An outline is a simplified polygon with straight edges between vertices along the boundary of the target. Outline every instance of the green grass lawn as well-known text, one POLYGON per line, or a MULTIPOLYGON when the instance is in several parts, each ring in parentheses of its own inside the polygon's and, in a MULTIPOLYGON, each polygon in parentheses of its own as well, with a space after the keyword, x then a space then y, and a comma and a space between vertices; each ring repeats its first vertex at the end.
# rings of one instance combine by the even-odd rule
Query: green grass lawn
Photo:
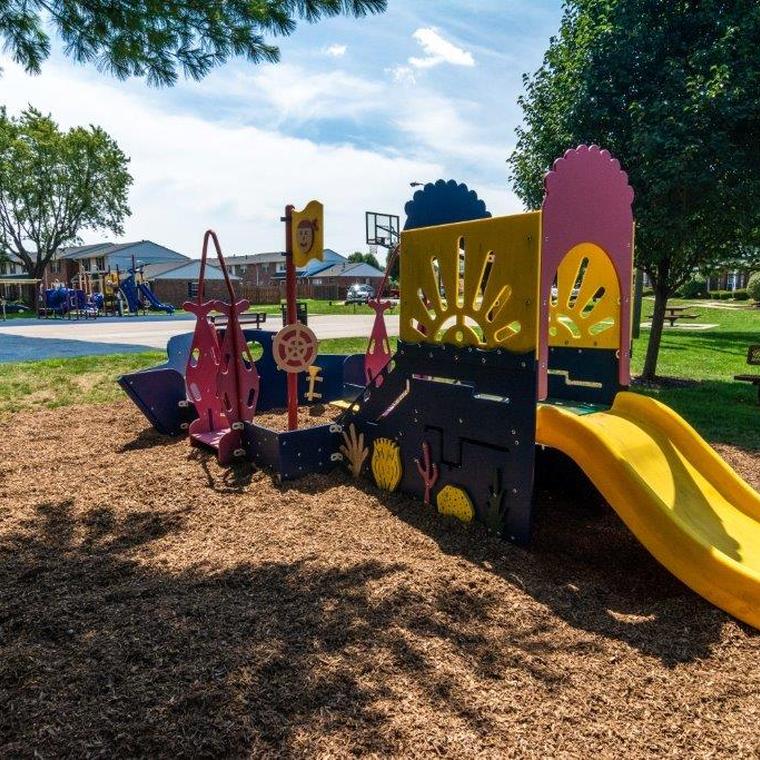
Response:
MULTIPOLYGON (((675 388, 668 384, 653 389, 636 385, 635 390, 655 397, 672 407, 689 421, 710 441, 729 443, 760 451, 760 408, 756 403, 756 391, 753 386, 733 381, 733 375, 751 371, 745 364, 747 345, 760 342, 760 309, 712 309, 697 303, 694 312, 700 314, 699 322, 717 324, 715 328, 704 331, 688 331, 681 329, 665 329, 658 371, 661 376, 680 381, 675 388)), ((41 406, 53 408, 79 403, 109 403, 124 396, 114 381, 118 375, 161 362, 165 354, 156 352, 16 363, 0 365, 0 415, 41 406)), ((319 349, 324 353, 362 353, 366 347, 366 337, 323 340, 319 349)), ((643 329, 641 337, 634 342, 633 374, 641 372, 649 333, 643 329)), ((645 302, 644 315, 648 314, 650 305, 645 302)))
MULTIPOLYGON (((670 406, 690 422, 710 441, 735 444, 760 451, 760 408, 757 404, 757 390, 751 384, 734 382, 733 375, 760 372, 760 368, 746 366, 747 347, 751 344, 760 342, 760 309, 750 307, 735 309, 705 307, 701 302, 684 302, 673 300, 671 304, 694 304, 690 312, 701 315, 695 322, 717 324, 715 328, 702 331, 665 327, 658 366, 658 376, 686 381, 683 387, 648 388, 636 386, 636 390, 654 397, 670 406)), ((633 346, 633 374, 641 373, 650 331, 644 328, 633 346)), ((645 299, 643 313, 645 317, 651 313, 652 302, 645 299)))
MULTIPOLYGON (((375 314, 369 306, 361 304, 345 305, 342 300, 331 300, 299 299, 299 303, 306 303, 308 315, 313 316, 322 315, 375 314)), ((281 306, 277 304, 264 304, 262 305, 252 305, 248 311, 255 312, 261 312, 279 317, 281 313, 281 306)), ((391 314, 398 313, 398 304, 386 311, 391 314)), ((176 309, 175 316, 190 314, 181 309, 176 309)), ((148 312, 160 316, 162 312, 148 312)))

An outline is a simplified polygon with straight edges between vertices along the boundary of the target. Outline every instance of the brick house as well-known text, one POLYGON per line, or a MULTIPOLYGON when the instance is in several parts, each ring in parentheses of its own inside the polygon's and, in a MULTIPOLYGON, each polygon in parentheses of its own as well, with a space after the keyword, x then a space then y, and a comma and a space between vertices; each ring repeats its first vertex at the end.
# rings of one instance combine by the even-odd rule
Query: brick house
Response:
POLYGON ((746 288, 752 272, 748 270, 737 270, 733 271, 725 271, 711 275, 707 279, 707 287, 708 291, 719 291, 717 290, 730 291, 746 288))
POLYGON ((259 254, 230 256, 225 258, 230 272, 239 278, 247 286, 266 288, 277 284, 277 275, 284 277, 285 273, 285 252, 264 252, 259 254))
POLYGON ((367 263, 353 263, 344 261, 339 263, 335 263, 310 275, 308 281, 315 293, 324 292, 321 297, 339 300, 345 298, 348 288, 354 284, 366 284, 372 286, 377 294, 384 276, 384 272, 367 263))
MULTIPOLYGON (((143 269, 143 275, 158 299, 165 303, 170 303, 179 308, 186 300, 194 300, 197 296, 197 286, 200 273, 200 259, 188 259, 182 263, 168 262, 146 265, 143 269)), ((221 268, 212 264, 208 264, 205 273, 204 300, 217 299, 229 301, 228 293, 221 268)), ((231 274, 230 276, 238 298, 242 296, 239 286, 239 278, 231 274)))

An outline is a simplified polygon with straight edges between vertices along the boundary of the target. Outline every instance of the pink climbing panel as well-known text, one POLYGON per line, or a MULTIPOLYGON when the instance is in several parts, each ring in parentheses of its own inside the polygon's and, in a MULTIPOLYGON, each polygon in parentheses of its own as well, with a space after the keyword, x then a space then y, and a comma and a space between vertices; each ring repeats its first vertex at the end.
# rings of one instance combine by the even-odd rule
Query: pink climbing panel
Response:
POLYGON ((197 321, 186 372, 186 383, 188 395, 200 417, 189 426, 191 441, 216 449, 219 464, 229 464, 238 452, 242 452, 243 436, 242 423, 253 420, 259 388, 259 376, 239 323, 239 316, 249 305, 246 300, 237 301, 226 267, 217 236, 211 229, 204 234, 197 302, 186 302, 183 307, 195 314, 197 321), (229 304, 219 300, 203 302, 206 261, 209 241, 213 242, 230 298, 229 304), (209 313, 213 310, 225 314, 228 319, 221 345, 218 339, 216 328, 209 320, 209 313))
POLYGON ((366 353, 364 365, 366 383, 369 384, 377 377, 379 385, 383 379, 378 377, 383 368, 387 365, 391 358, 388 336, 383 313, 392 306, 391 301, 369 300, 368 304, 375 312, 375 318, 366 353))
POLYGON ((582 243, 593 243, 606 252, 612 262, 618 277, 621 295, 620 316, 619 382, 626 387, 630 382, 630 343, 633 258, 633 223, 632 204, 634 195, 626 174, 609 152, 598 147, 581 145, 557 160, 545 178, 545 196, 542 208, 542 241, 540 297, 538 395, 539 401, 547 397, 549 304, 552 285, 560 262, 571 249, 582 243))
POLYGON ((221 408, 217 390, 217 377, 220 363, 221 353, 216 330, 207 317, 214 306, 214 301, 201 303, 185 302, 182 307, 196 316, 196 323, 185 375, 186 386, 188 398, 194 405, 199 417, 191 423, 189 430, 191 436, 227 428, 229 423, 221 408))
POLYGON ((228 320, 221 346, 221 357, 218 381, 218 390, 223 410, 231 424, 235 422, 250 422, 254 417, 259 390, 259 376, 239 321, 239 315, 248 309, 250 303, 246 300, 239 300, 232 305, 221 301, 216 301, 215 306, 216 310, 227 316, 228 320))

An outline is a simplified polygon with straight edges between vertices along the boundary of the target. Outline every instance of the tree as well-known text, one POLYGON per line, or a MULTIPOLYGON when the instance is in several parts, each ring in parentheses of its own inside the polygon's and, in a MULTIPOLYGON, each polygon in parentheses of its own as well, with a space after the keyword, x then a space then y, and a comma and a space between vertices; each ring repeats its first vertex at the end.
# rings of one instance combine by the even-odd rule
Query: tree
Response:
POLYGON ((37 74, 50 51, 50 40, 44 26, 49 22, 63 39, 66 53, 79 62, 92 62, 121 79, 131 76, 145 77, 153 85, 173 85, 178 77, 178 68, 187 77, 200 80, 213 68, 236 56, 241 56, 254 63, 279 60, 279 49, 266 40, 266 36, 285 36, 294 32, 298 19, 313 23, 323 18, 343 14, 358 16, 385 11, 387 0, 208 0, 178 0, 174 2, 122 0, 7 0, 0 4, 0 38, 15 61, 37 74))
POLYGON ((756 302, 760 303, 760 272, 757 272, 750 277, 747 286, 747 292, 750 298, 756 302))
POLYGON ((364 253, 356 251, 348 256, 347 261, 353 263, 366 263, 378 269, 381 269, 380 265, 376 257, 373 253, 364 253))
POLYGON ((558 36, 552 39, 540 69, 524 79, 525 93, 520 99, 525 124, 517 131, 517 146, 509 160, 514 188, 525 202, 536 208, 542 198, 542 178, 554 158, 580 143, 596 143, 612 151, 629 174, 635 193, 637 264, 650 276, 655 294, 654 314, 643 377, 654 380, 667 300, 697 270, 709 270, 715 262, 731 258, 736 250, 748 251, 760 243, 760 117, 760 56, 756 53, 760 31, 760 5, 751 0, 567 0, 558 36))
POLYGON ((52 119, 31 108, 16 118, 8 116, 4 108, 0 108, 0 251, 5 257, 12 253, 20 260, 31 277, 41 278, 46 265, 60 247, 77 242, 80 231, 87 229, 107 229, 117 235, 123 234, 122 224, 129 212, 127 197, 132 178, 127 169, 128 159, 110 136, 98 127, 75 127, 63 133, 52 119))

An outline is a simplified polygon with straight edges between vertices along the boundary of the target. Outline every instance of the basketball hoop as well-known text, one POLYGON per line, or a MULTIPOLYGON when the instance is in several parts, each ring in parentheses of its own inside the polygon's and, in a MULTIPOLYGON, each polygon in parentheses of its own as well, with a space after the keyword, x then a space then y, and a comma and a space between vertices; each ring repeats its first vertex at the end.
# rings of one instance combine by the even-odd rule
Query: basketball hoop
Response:
POLYGON ((365 212, 366 240, 367 245, 372 246, 380 246, 387 249, 392 249, 398 244, 400 232, 400 219, 398 215, 387 214, 376 212, 365 212))

